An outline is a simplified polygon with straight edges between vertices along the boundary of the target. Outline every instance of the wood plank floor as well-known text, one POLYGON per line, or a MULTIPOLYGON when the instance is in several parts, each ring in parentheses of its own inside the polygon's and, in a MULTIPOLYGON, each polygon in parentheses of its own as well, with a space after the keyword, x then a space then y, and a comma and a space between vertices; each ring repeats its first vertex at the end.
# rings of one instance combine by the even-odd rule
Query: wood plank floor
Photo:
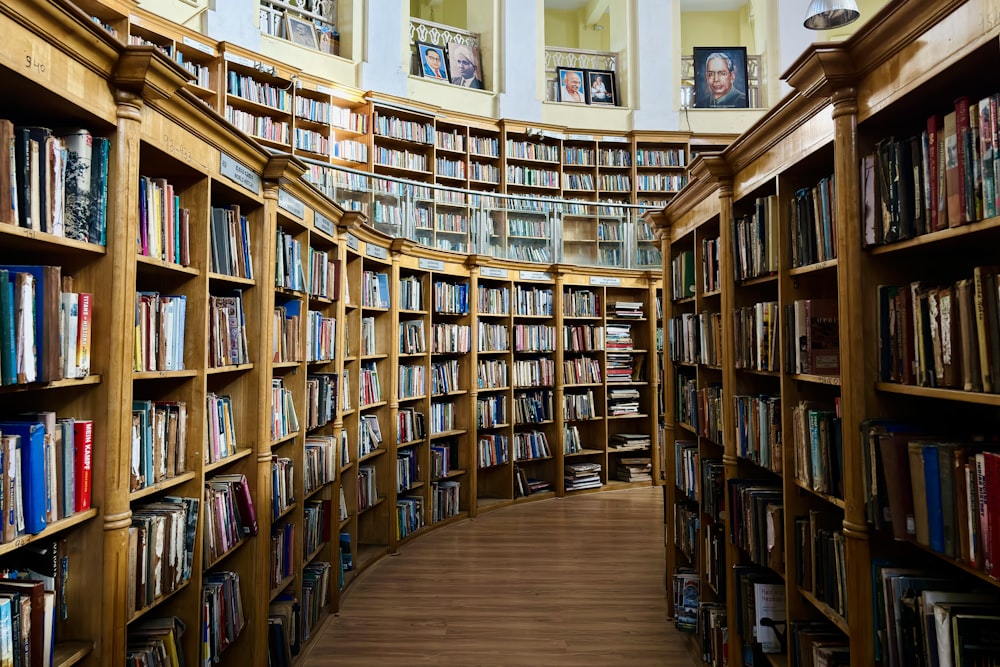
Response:
POLYGON ((474 519, 436 530, 402 547, 398 555, 385 558, 355 580, 343 603, 340 615, 327 621, 304 663, 306 667, 446 665, 450 666, 561 667, 624 665, 692 666, 686 639, 665 619, 662 489, 650 488, 609 492, 548 500, 494 510, 474 519))

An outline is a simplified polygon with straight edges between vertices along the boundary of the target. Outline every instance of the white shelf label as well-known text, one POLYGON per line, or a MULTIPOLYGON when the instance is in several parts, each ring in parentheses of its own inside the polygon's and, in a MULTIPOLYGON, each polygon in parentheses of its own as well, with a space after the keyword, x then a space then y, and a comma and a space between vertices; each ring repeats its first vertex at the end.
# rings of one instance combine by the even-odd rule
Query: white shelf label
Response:
POLYGON ((314 212, 314 226, 319 230, 331 236, 334 236, 334 223, 329 219, 318 212, 314 212))
POLYGON ((427 270, 442 271, 445 269, 445 265, 443 261, 423 258, 417 259, 419 268, 427 270))
POLYGON ((629 143, 629 138, 620 136, 603 136, 601 141, 605 142, 622 143, 629 143))
POLYGON ((255 64, 255 61, 251 59, 231 53, 225 53, 225 59, 226 61, 241 65, 247 67, 253 68, 255 64))
POLYGON ((591 276, 589 283, 592 286, 621 286, 621 279, 616 277, 596 276, 591 276))
POLYGON ((186 36, 182 38, 182 43, 197 50, 210 55, 214 55, 214 49, 210 46, 186 36))
POLYGON ((316 88, 317 92, 325 94, 334 95, 335 93, 334 89, 328 86, 321 84, 317 84, 316 88))
POLYGON ((355 251, 359 250, 359 241, 357 237, 352 234, 348 233, 346 236, 347 247, 355 251))
POLYGON ((544 281, 551 280, 551 276, 548 272, 525 270, 521 270, 519 274, 520 280, 540 280, 544 281))
POLYGON ((292 214, 301 219, 305 217, 305 203, 283 190, 279 189, 278 196, 278 207, 292 214))
POLYGON ((567 140, 592 141, 595 139, 592 135, 576 134, 568 134, 566 137, 567 140))
POLYGON ((229 179, 256 194, 260 194, 261 190, 261 176, 255 173, 247 167, 225 153, 220 153, 220 172, 229 179))
POLYGON ((508 278, 508 270, 494 267, 481 267, 480 274, 485 277, 498 278, 504 279, 508 278))
POLYGON ((368 244, 366 247, 366 255, 373 258, 383 260, 387 259, 388 253, 387 249, 379 246, 368 244))

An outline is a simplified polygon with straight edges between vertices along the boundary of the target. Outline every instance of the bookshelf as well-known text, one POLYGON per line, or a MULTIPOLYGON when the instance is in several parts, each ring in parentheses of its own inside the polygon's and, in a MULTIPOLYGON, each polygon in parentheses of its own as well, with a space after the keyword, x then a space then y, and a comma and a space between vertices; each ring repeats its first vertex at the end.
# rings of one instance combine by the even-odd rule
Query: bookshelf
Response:
POLYGON ((512 323, 511 338, 513 353, 511 376, 513 391, 513 435, 511 452, 514 468, 514 500, 553 496, 561 492, 560 454, 557 448, 560 441, 559 426, 556 421, 558 400, 555 372, 557 357, 557 321, 555 281, 551 273, 519 269, 511 293, 512 323))
POLYGON ((297 76, 298 70, 279 62, 263 59, 259 54, 224 41, 220 48, 224 66, 225 96, 224 117, 242 131, 269 147, 290 152, 293 146, 294 88, 293 74, 297 76))
POLYGON ((435 129, 434 116, 406 108, 374 102, 372 113, 372 170, 374 174, 383 174, 405 178, 420 182, 429 182, 433 180, 435 164, 435 129))
POLYGON ((473 270, 476 277, 476 295, 472 302, 477 334, 474 355, 477 377, 473 394, 476 405, 476 513, 509 504, 512 500, 514 487, 512 458, 513 424, 513 388, 511 370, 513 364, 512 293, 511 270, 494 262, 480 261, 473 270))

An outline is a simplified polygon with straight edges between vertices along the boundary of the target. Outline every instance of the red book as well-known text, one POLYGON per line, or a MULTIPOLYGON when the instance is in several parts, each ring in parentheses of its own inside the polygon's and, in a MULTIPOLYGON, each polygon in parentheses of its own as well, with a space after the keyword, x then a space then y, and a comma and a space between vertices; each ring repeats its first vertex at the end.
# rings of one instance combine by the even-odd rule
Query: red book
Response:
POLYGON ((927 161, 927 166, 929 193, 930 217, 927 227, 929 232, 939 230, 939 200, 940 192, 938 175, 939 171, 938 148, 939 134, 943 126, 943 117, 939 115, 932 115, 927 120, 927 128, 928 148, 926 157, 927 161))
POLYGON ((956 129, 957 163, 958 174, 957 193, 960 213, 958 222, 950 221, 951 226, 957 226, 974 220, 975 216, 974 204, 971 200, 970 181, 973 177, 970 161, 972 157, 968 150, 967 139, 971 132, 969 113, 970 100, 967 96, 957 98, 954 104, 956 129))
POLYGON ((74 425, 75 471, 75 508, 77 512, 86 511, 91 507, 92 485, 93 422, 92 420, 75 420, 74 425))

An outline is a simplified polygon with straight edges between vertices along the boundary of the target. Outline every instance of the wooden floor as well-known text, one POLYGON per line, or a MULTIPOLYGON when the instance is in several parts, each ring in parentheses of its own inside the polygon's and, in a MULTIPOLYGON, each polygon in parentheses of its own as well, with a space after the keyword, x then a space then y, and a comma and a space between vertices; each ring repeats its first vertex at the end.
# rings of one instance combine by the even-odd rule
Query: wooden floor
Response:
POLYGON ((539 667, 630 665, 692 666, 685 637, 675 631, 665 615, 662 489, 648 488, 575 496, 503 508, 422 536, 363 573, 347 593, 340 615, 327 621, 304 664, 308 667, 417 665, 539 667))

